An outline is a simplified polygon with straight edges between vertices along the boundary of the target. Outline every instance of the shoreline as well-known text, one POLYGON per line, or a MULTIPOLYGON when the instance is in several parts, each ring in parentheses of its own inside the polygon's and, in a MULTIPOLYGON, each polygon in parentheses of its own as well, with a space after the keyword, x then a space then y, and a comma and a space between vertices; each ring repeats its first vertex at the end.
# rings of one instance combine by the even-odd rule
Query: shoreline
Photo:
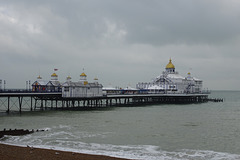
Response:
POLYGON ((57 159, 58 160, 70 160, 68 159, 75 160, 129 160, 131 159, 113 157, 102 155, 96 155, 81 153, 65 151, 56 150, 50 149, 36 148, 27 146, 27 147, 11 145, 7 144, 0 143, 0 154, 1 160, 17 160, 15 159, 22 160, 30 160, 34 159, 36 160, 49 159, 53 160, 57 159))

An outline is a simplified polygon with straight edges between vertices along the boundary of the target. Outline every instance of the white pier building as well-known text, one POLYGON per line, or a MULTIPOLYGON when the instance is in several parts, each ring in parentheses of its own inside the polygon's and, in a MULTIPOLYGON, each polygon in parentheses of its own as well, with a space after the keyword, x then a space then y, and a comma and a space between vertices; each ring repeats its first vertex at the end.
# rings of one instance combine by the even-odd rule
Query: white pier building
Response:
POLYGON ((32 84, 32 91, 41 92, 41 91, 56 92, 60 92, 61 90, 61 84, 58 80, 58 75, 55 73, 54 72, 51 76, 51 80, 49 81, 43 80, 41 76, 40 75, 38 76, 36 81, 32 84))
POLYGON ((142 83, 138 83, 136 86, 136 88, 142 90, 146 90, 151 93, 202 93, 202 85, 203 81, 194 77, 191 76, 191 73, 188 73, 186 77, 181 76, 177 71, 176 73, 175 67, 172 63, 172 60, 170 59, 168 64, 166 66, 165 71, 163 71, 161 75, 157 76, 153 81, 148 83, 144 82, 142 83))
POLYGON ((93 83, 88 83, 87 79, 87 75, 83 72, 80 76, 80 81, 78 82, 73 82, 71 81, 71 77, 67 77, 67 81, 66 82, 62 84, 62 97, 69 98, 87 97, 98 97, 103 96, 102 87, 103 87, 102 85, 98 83, 98 79, 96 78, 95 78, 93 83))

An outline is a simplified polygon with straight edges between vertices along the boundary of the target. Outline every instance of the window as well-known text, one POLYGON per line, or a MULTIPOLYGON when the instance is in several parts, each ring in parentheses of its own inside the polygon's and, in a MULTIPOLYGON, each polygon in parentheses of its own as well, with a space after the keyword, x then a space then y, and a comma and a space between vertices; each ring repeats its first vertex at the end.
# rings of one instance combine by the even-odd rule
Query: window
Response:
POLYGON ((64 87, 64 91, 66 92, 69 92, 69 87, 64 87))

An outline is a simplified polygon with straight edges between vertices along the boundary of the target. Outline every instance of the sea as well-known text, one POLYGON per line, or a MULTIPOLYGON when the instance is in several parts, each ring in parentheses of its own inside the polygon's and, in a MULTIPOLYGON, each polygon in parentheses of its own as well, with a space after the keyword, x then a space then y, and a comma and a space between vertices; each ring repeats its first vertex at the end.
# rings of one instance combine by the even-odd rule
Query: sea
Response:
POLYGON ((45 131, 22 136, 6 136, 0 139, 0 143, 22 146, 29 146, 67 151, 110 156, 132 159, 147 160, 233 160, 240 159, 240 91, 213 91, 208 97, 215 98, 223 98, 225 102, 211 102, 195 104, 166 104, 150 105, 130 107, 128 106, 76 111, 39 111, 8 114, 0 114, 0 130, 7 129, 40 129, 45 131))

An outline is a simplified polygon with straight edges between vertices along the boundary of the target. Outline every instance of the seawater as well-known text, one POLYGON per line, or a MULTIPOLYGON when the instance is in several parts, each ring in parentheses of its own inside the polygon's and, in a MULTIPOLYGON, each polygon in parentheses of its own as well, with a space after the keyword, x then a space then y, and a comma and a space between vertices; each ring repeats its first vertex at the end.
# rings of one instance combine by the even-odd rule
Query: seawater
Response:
POLYGON ((26 112, 20 114, 0 115, 0 129, 9 128, 13 129, 17 128, 30 129, 43 129, 47 131, 43 132, 36 132, 32 134, 23 136, 6 136, 1 139, 0 143, 4 143, 17 145, 56 149, 85 153, 106 155, 134 159, 161 160, 203 160, 208 159, 219 160, 240 159, 240 92, 236 91, 215 91, 209 96, 215 98, 224 98, 224 102, 216 103, 212 102, 197 104, 169 104, 149 105, 138 107, 116 107, 96 110, 84 111, 48 111, 26 112))

